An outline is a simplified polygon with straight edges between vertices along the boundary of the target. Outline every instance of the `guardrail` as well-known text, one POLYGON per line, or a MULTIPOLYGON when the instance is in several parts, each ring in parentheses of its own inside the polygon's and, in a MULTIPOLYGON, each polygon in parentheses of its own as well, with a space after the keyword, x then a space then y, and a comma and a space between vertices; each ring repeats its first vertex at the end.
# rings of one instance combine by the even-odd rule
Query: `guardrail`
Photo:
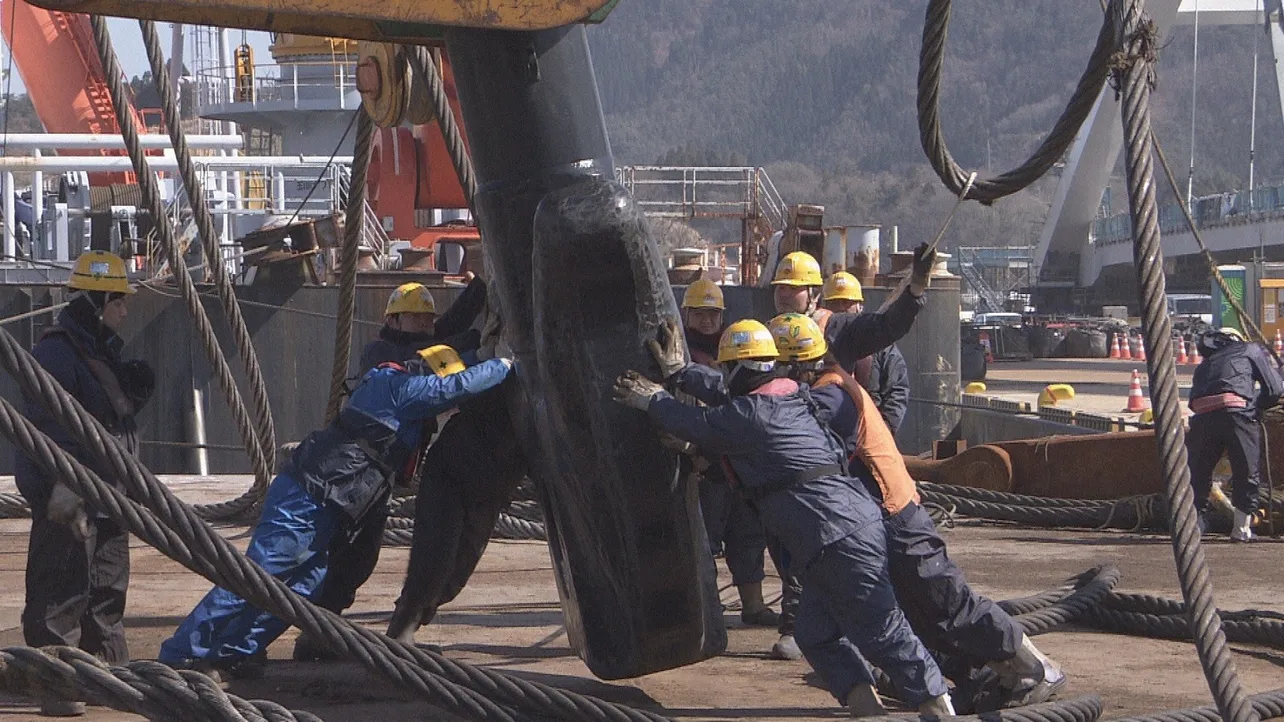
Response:
MULTIPOLYGON (((1267 186, 1248 191, 1239 191, 1205 196, 1194 199, 1191 206, 1191 214, 1200 229, 1253 222, 1284 217, 1284 186, 1267 186)), ((1092 237, 1097 245, 1111 245, 1121 243, 1131 243, 1132 237, 1131 215, 1126 213, 1096 220, 1092 226, 1092 237)), ((1161 207, 1159 213, 1160 232, 1164 234, 1174 234, 1188 232, 1189 228, 1179 204, 1168 204, 1161 207)))

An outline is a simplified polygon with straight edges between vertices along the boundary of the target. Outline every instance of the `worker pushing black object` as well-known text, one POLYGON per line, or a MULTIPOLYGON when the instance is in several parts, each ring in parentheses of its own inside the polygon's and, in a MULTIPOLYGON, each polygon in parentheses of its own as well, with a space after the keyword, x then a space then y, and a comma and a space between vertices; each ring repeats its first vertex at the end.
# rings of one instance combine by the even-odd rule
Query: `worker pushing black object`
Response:
POLYGON ((622 188, 610 182, 613 166, 583 26, 536 32, 512 32, 451 28, 445 33, 480 191, 474 201, 495 295, 515 357, 520 388, 509 408, 533 475, 546 492, 550 544, 569 632, 592 672, 603 678, 628 677, 699 661, 723 650, 726 638, 695 494, 679 477, 677 454, 663 447, 649 424, 609 402, 610 381, 624 368, 651 363, 643 345, 663 316, 677 313, 658 252, 641 215, 622 188))

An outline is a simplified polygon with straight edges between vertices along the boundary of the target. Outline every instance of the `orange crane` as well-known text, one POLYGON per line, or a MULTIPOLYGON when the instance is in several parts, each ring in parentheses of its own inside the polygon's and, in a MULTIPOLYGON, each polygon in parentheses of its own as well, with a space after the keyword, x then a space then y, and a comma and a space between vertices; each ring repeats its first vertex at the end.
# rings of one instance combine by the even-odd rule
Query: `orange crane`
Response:
MULTIPOLYGON (((34 6, 23 0, 0 0, 0 23, 5 41, 13 55, 13 61, 23 80, 34 108, 46 132, 115 135, 119 133, 119 125, 110 99, 104 70, 96 52, 88 15, 47 10, 34 6)), ((91 182, 95 184, 133 182, 133 174, 91 174, 91 182)), ((68 154, 97 155, 124 155, 118 150, 64 151, 68 154)), ((131 110, 139 127, 145 126, 136 110, 131 110)))

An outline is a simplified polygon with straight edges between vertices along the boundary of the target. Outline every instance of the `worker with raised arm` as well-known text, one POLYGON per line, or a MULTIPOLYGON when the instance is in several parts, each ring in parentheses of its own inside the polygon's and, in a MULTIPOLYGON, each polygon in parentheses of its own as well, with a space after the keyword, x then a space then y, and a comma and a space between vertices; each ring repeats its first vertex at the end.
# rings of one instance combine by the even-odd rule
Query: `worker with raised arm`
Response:
POLYGON ((1229 457, 1232 474, 1231 502, 1234 508, 1231 541, 1247 542, 1252 540, 1252 521, 1260 505, 1261 412, 1277 403, 1284 392, 1284 384, 1277 363, 1261 345, 1248 343, 1237 329, 1227 327, 1202 334, 1197 343, 1203 360, 1194 372, 1188 403, 1194 415, 1190 420, 1187 442, 1190 473, 1201 530, 1205 530, 1212 474, 1223 453, 1229 457))
MULTIPOLYGON (((857 359, 851 367, 844 369, 856 378, 873 399, 882 417, 895 436, 906 414, 910 394, 909 375, 905 360, 895 343, 870 355, 857 359)), ((822 292, 823 309, 833 313, 847 313, 860 314, 864 312, 863 288, 855 276, 846 272, 836 272, 826 279, 822 292)))
MULTIPOLYGON (((841 350, 840 357, 854 368, 859 360, 881 351, 906 334, 924 303, 936 254, 927 244, 920 244, 915 250, 908 293, 902 293, 886 311, 875 313, 834 312, 818 306, 824 286, 818 261, 808 253, 799 251, 788 254, 781 260, 772 281, 774 305, 777 313, 796 313, 808 315, 825 331, 831 347, 841 350)), ((772 658, 792 660, 802 657, 793 635, 800 589, 798 580, 785 573, 782 568, 788 565, 781 546, 768 539, 768 546, 782 579, 781 621, 778 628, 779 638, 769 653, 772 658)))
MULTIPOLYGON (((306 437, 268 488, 261 515, 250 540, 247 556, 303 596, 311 596, 325 582, 330 544, 337 535, 350 535, 361 529, 368 515, 386 505, 397 470, 419 443, 426 423, 465 400, 503 382, 512 366, 510 358, 492 359, 466 369, 458 354, 441 345, 422 349, 413 359, 400 364, 383 364, 365 374, 334 422, 306 437)), ((199 668, 210 673, 226 670, 238 677, 262 674, 253 658, 288 627, 284 621, 257 609, 231 591, 215 587, 161 646, 160 661, 174 666, 199 668)))
MULTIPOLYGON (((758 321, 746 320, 731 325, 722 335, 717 359, 728 396, 724 404, 700 408, 680 403, 659 384, 631 371, 618 378, 614 392, 618 402, 646 412, 662 431, 697 446, 703 453, 722 456, 728 474, 757 509, 768 533, 779 540, 788 556, 788 567, 833 616, 834 622, 861 653, 889 676, 902 699, 926 715, 953 714, 947 689, 937 666, 908 625, 897 603, 887 574, 886 541, 879 507, 862 480, 849 474, 843 442, 819 419, 821 411, 806 386, 785 377, 776 366, 777 351, 770 331, 758 321)), ((666 379, 677 375, 686 367, 681 353, 667 353, 657 345, 654 350, 666 379)), ((863 709, 858 700, 841 700, 853 710, 863 709)), ((851 675, 869 674, 861 661, 851 675)), ((675 322, 668 336, 677 336, 675 322)))
MULTIPOLYGON (((760 521, 739 490, 729 484, 717 459, 683 457, 704 470, 700 472, 699 491, 701 508, 712 553, 721 550, 741 601, 740 621, 749 626, 778 627, 782 619, 764 601, 762 585, 765 575, 766 537, 760 521)), ((689 285, 684 294, 680 309, 686 343, 692 362, 711 369, 716 366, 717 346, 724 327, 725 298, 720 287, 709 279, 699 279, 689 285)))
MULTIPOLYGON (((34 461, 19 453, 16 462, 16 484, 33 511, 25 578, 25 603, 21 617, 24 641, 29 647, 75 646, 111 664, 122 664, 130 660, 123 623, 129 577, 128 532, 103 513, 89 507, 59 479, 48 476, 34 461)), ((146 362, 121 358, 124 342, 118 333, 127 316, 127 300, 136 290, 128 283, 123 258, 105 251, 88 251, 78 257, 67 285, 69 303, 32 349, 32 356, 60 385, 134 454, 139 450, 135 417, 155 389, 155 374, 146 362)), ((110 469, 95 461, 34 398, 24 398, 26 415, 43 433, 106 481, 120 483, 110 469)), ((41 700, 42 715, 75 717, 85 712, 85 703, 51 698, 41 700)))
MULTIPOLYGON (((831 357, 819 326, 807 316, 783 313, 768 324, 780 352, 778 362, 791 379, 808 385, 828 425, 843 439, 851 468, 866 472, 857 474, 881 505, 888 544, 889 571, 896 597, 914 631, 943 662, 942 669, 961 688, 977 696, 978 712, 1045 702, 1064 687, 1067 679, 1058 666, 1040 652, 1011 617, 990 600, 973 592, 962 571, 948 556, 946 546, 928 513, 920 506, 916 486, 871 395, 831 357), (973 690, 973 671, 987 664, 994 673, 994 686, 973 690)), ((857 697, 880 705, 871 681, 848 676, 856 652, 810 590, 804 589, 795 638, 807 659, 837 694, 847 695, 854 684, 870 684, 857 697)), ((692 379, 697 388, 713 386, 715 381, 692 379)))
MULTIPOLYGON (((365 345, 361 351, 359 376, 384 363, 399 363, 415 357, 417 350, 440 344, 445 345, 466 356, 478 348, 480 332, 472 327, 484 309, 487 296, 485 282, 473 276, 464 290, 444 314, 438 315, 431 291, 421 283, 413 282, 400 285, 390 295, 385 311, 385 321, 376 338, 365 345)), ((361 527, 351 534, 337 535, 332 541, 325 584, 318 589, 312 601, 324 608, 339 614, 353 605, 358 590, 371 576, 378 562, 387 518, 386 507, 377 507, 368 514, 361 527)), ((408 489, 413 483, 425 446, 437 431, 436 419, 426 421, 419 448, 406 455, 405 461, 397 471, 396 486, 408 489)), ((294 642, 293 659, 300 661, 316 661, 335 657, 322 644, 303 631, 294 642)))

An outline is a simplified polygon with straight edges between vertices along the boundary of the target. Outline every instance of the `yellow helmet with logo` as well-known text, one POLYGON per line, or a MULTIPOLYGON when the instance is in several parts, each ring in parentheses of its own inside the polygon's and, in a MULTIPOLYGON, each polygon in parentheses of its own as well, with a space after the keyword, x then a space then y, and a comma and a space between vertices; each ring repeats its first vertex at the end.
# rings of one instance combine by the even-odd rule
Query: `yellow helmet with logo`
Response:
POLYGON ((466 367, 457 352, 448 345, 435 345, 416 352, 418 356, 437 376, 444 378, 456 373, 464 371, 466 367))
POLYGON ((781 261, 776 270, 772 285, 815 286, 822 286, 824 282, 821 276, 820 267, 816 259, 808 253, 801 251, 796 251, 786 255, 781 261))
POLYGON ((858 279, 853 275, 847 272, 837 272, 830 276, 825 282, 822 294, 822 301, 841 300, 863 302, 863 289, 858 279))
POLYGON ((813 361, 823 358, 827 351, 827 344, 822 331, 817 323, 807 315, 792 313, 777 315, 768 324, 779 353, 778 360, 783 362, 792 361, 813 361))
POLYGON ((71 289, 87 291, 100 291, 110 293, 133 294, 137 291, 130 285, 127 279, 124 260, 118 255, 106 251, 95 250, 84 253, 78 257, 67 285, 71 289))
POLYGON ((391 295, 385 311, 385 315, 392 315, 402 313, 436 313, 434 300, 427 288, 420 283, 407 283, 398 287, 391 295))
POLYGON ((681 307, 684 308, 725 310, 724 296, 720 286, 708 279, 700 279, 691 283, 685 291, 681 307))
POLYGON ((724 362, 753 359, 774 359, 779 355, 771 333, 760 321, 745 319, 732 324, 724 331, 719 342, 717 362, 724 362))

